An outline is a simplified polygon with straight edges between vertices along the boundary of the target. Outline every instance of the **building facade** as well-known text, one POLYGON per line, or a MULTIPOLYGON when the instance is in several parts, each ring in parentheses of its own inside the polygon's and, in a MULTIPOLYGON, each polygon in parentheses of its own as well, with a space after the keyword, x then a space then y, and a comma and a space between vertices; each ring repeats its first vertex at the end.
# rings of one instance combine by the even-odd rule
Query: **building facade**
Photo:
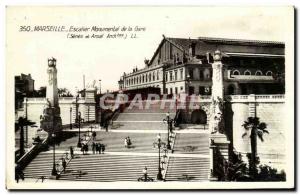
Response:
POLYGON ((160 89, 160 94, 170 94, 175 95, 183 93, 196 96, 196 102, 197 106, 192 109, 182 109, 185 117, 185 122, 197 129, 194 124, 210 126, 211 109, 213 90, 217 90, 220 96, 224 97, 225 105, 223 117, 225 122, 225 133, 229 144, 229 148, 226 147, 225 153, 229 154, 234 151, 240 153, 246 161, 247 153, 251 152, 250 145, 250 137, 243 137, 245 130, 242 126, 248 117, 259 117, 261 122, 265 122, 270 133, 265 135, 265 142, 258 142, 257 148, 261 163, 270 165, 279 169, 285 169, 286 158, 285 137, 286 132, 285 125, 289 122, 286 116, 285 97, 285 44, 281 42, 258 41, 209 38, 188 39, 163 37, 151 60, 145 60, 145 67, 142 69, 134 68, 132 72, 123 74, 119 82, 120 90, 124 91, 154 87, 160 89), (216 60, 213 58, 216 51, 221 52, 221 69, 219 73, 221 82, 216 82, 223 86, 213 85, 213 79, 218 80, 218 76, 213 77, 213 67, 216 60))
POLYGON ((214 51, 219 50, 222 52, 222 57, 224 80, 224 95, 270 94, 284 94, 284 69, 285 65, 284 52, 285 44, 280 42, 257 41, 208 38, 188 39, 164 37, 150 60, 145 60, 144 68, 140 69, 136 67, 129 73, 123 73, 119 82, 119 89, 123 91, 151 87, 155 87, 160 89, 161 94, 177 94, 184 93, 200 95, 210 95, 212 84, 212 65, 213 59, 212 55, 214 51))
POLYGON ((22 107, 24 97, 32 97, 34 93, 34 79, 32 79, 31 74, 25 75, 27 74, 20 74, 22 75, 15 76, 15 110, 22 107))

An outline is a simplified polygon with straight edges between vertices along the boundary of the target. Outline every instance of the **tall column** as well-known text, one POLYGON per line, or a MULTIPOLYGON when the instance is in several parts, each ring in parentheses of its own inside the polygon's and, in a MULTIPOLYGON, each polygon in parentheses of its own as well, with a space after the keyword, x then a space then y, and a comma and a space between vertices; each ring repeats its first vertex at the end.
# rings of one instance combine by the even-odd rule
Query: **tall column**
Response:
POLYGON ((58 101, 57 77, 56 61, 55 57, 54 58, 48 59, 48 67, 47 71, 48 77, 48 81, 46 91, 46 102, 47 100, 46 106, 43 112, 43 115, 41 121, 41 128, 48 132, 49 133, 54 133, 62 130, 62 121, 60 115, 60 109, 58 101))
POLYGON ((57 80, 57 74, 56 63, 56 59, 54 58, 50 59, 48 59, 48 67, 47 71, 48 77, 48 81, 46 94, 46 98, 49 104, 50 102, 51 106, 52 107, 58 107, 58 97, 57 80))
POLYGON ((212 95, 211 114, 210 127, 211 133, 223 133, 224 129, 223 118, 224 95, 223 82, 223 65, 221 61, 222 58, 221 53, 218 49, 214 54, 213 59, 214 57, 214 61, 212 65, 213 72, 212 83, 212 95))
POLYGON ((222 58, 220 50, 216 50, 213 57, 214 61, 212 65, 213 72, 212 83, 212 101, 210 109, 211 111, 210 126, 209 126, 211 134, 210 135, 210 144, 211 152, 210 161, 212 176, 211 174, 211 179, 213 179, 215 171, 214 168, 214 164, 219 162, 213 162, 219 157, 214 155, 220 155, 226 160, 228 160, 228 148, 229 142, 225 134, 224 117, 223 113, 224 107, 224 100, 223 77, 223 65, 221 61, 222 58))

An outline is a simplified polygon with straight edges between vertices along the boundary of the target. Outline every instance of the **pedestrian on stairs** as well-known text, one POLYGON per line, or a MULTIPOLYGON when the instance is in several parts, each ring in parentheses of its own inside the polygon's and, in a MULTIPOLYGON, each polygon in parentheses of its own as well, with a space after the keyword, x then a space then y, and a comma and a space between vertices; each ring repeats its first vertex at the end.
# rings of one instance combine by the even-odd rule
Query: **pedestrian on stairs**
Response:
POLYGON ((128 148, 128 143, 127 136, 124 141, 124 144, 125 148, 128 148))
POLYGON ((70 146, 70 152, 71 158, 74 158, 74 153, 73 148, 74 147, 70 146))
POLYGON ((96 151, 96 155, 99 151, 99 143, 96 143, 95 145, 96 151))
POLYGON ((94 130, 92 134, 93 140, 94 142, 96 139, 96 132, 94 130))
POLYGON ((82 144, 81 149, 83 156, 85 153, 85 151, 84 144, 82 144))
POLYGON ((66 162, 64 158, 62 160, 63 171, 65 172, 67 163, 66 162))
POLYGON ((85 146, 85 152, 88 153, 88 144, 83 145, 85 146))
POLYGON ((102 145, 101 148, 102 154, 104 154, 105 149, 105 145, 104 144, 100 144, 102 145))
POLYGON ((93 155, 94 153, 95 155, 96 145, 93 141, 92 146, 93 155))
POLYGON ((102 144, 100 143, 98 143, 99 150, 99 154, 101 154, 102 148, 102 144))
POLYGON ((147 171, 147 167, 145 165, 145 169, 144 167, 143 172, 145 181, 147 181, 147 176, 148 172, 147 171))

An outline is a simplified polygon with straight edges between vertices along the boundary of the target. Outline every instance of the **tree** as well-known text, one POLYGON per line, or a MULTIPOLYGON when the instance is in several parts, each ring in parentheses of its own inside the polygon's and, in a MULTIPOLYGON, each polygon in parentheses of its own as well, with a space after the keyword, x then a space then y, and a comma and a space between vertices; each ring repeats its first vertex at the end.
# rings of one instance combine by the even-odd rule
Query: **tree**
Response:
POLYGON ((257 136, 262 142, 264 141, 263 137, 264 133, 270 133, 266 130, 267 126, 266 123, 260 121, 258 117, 248 117, 247 121, 244 121, 244 123, 242 126, 245 128, 246 132, 241 136, 244 137, 250 133, 251 152, 249 160, 249 170, 251 175, 255 177, 257 173, 257 169, 256 165, 258 164, 257 149, 257 136))
POLYGON ((73 97, 73 96, 67 88, 58 88, 58 95, 61 97, 73 97))

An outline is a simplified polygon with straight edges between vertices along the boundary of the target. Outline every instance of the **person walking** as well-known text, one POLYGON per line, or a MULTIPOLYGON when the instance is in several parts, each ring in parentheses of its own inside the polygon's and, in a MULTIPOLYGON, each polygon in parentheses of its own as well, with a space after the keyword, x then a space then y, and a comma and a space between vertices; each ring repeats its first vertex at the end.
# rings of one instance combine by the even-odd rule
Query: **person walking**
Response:
POLYGON ((74 158, 74 151, 72 146, 70 146, 70 152, 71 158, 74 158))
POLYGON ((99 143, 97 143, 95 144, 96 150, 96 154, 99 153, 100 148, 99 147, 99 143))
POLYGON ((86 142, 85 147, 85 151, 87 155, 88 152, 88 144, 86 142))
POLYGON ((93 141, 92 146, 93 155, 94 153, 95 155, 96 145, 93 141))
POLYGON ((105 122, 104 127, 105 125, 106 132, 108 132, 109 120, 110 119, 106 119, 105 122))
POLYGON ((128 146, 128 142, 127 138, 128 140, 127 136, 124 140, 124 145, 126 149, 128 146))
POLYGON ((83 156, 85 153, 85 147, 84 146, 86 145, 82 144, 81 149, 83 156))
POLYGON ((66 161, 63 157, 62 162, 63 170, 65 173, 67 163, 66 162, 66 161))
POLYGON ((92 134, 93 140, 94 142, 96 139, 96 135, 97 135, 95 131, 94 130, 92 134))
POLYGON ((148 172, 147 171, 147 167, 145 166, 144 170, 143 168, 144 180, 147 181, 147 176, 148 172))
POLYGON ((102 145, 101 150, 102 150, 102 154, 104 154, 105 149, 105 145, 104 144, 100 144, 102 145))
POLYGON ((99 154, 101 154, 102 148, 102 144, 100 142, 99 144, 99 154))
POLYGON ((127 143, 128 147, 130 147, 132 143, 130 137, 128 135, 127 139, 127 143))

